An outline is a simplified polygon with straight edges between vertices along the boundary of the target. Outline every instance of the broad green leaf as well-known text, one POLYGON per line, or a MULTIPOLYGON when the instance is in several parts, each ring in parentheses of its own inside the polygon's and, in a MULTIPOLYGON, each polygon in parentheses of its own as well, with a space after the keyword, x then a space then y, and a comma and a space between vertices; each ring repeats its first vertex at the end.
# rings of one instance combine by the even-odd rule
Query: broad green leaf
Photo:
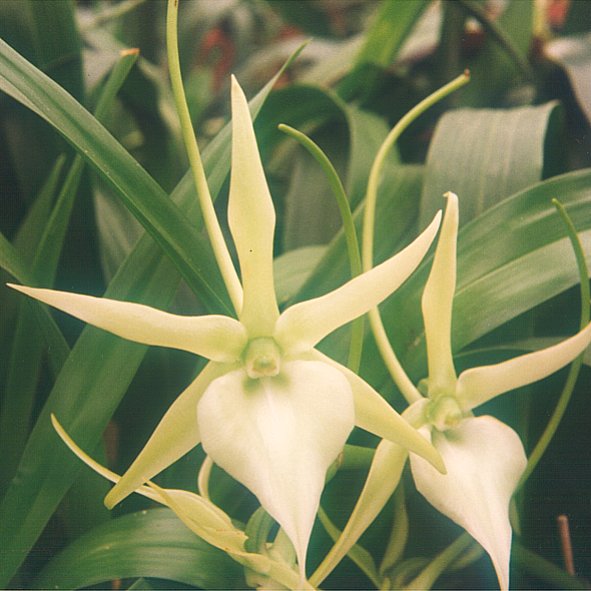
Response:
POLYGON ((123 578, 144 577, 160 578, 201 588, 244 589, 244 581, 241 567, 224 553, 203 541, 183 525, 170 509, 150 509, 118 518, 97 527, 79 538, 48 563, 34 583, 34 589, 76 589, 123 578))
POLYGON ((289 251, 274 260, 274 268, 275 286, 278 302, 281 306, 291 299, 298 291, 310 275, 317 264, 325 254, 326 247, 322 246, 309 246, 289 251))
MULTIPOLYGON (((0 508, 0 540, 11 548, 0 565, 0 586, 6 586, 36 540, 78 472, 80 465, 58 439, 50 424, 50 413, 55 413, 79 444, 88 449, 93 448, 125 392, 145 353, 145 347, 123 341, 91 327, 87 327, 79 338, 44 407, 30 437, 19 466, 20 478, 12 481, 0 508)), ((149 305, 165 309, 171 301, 181 277, 150 237, 145 235, 127 258, 110 284, 105 296, 123 300, 136 298, 149 305)), ((228 171, 230 148, 230 132, 227 126, 204 150, 204 163, 212 194, 217 194, 228 171)), ((199 220, 198 210, 191 179, 187 173, 172 194, 172 198, 191 220, 199 220)), ((250 101, 251 112, 255 118, 281 71, 250 101)))
POLYGON ((562 67, 569 79, 579 106, 587 118, 591 123, 591 33, 559 38, 547 44, 544 49, 545 55, 562 67))
POLYGON ((120 198, 161 247, 171 258, 189 285, 199 294, 202 301, 212 310, 229 310, 223 286, 209 246, 179 209, 167 196, 163 190, 95 118, 61 88, 35 68, 5 43, 0 40, 0 88, 43 118, 60 132, 105 179, 120 198))
POLYGON ((446 113, 438 123, 428 154, 425 181, 422 193, 420 223, 424 224, 441 205, 441 196, 448 190, 458 194, 460 206, 460 222, 464 224, 504 198, 542 179, 546 157, 553 157, 545 151, 547 137, 553 135, 555 124, 560 112, 557 103, 553 102, 539 106, 508 109, 458 109, 446 113))

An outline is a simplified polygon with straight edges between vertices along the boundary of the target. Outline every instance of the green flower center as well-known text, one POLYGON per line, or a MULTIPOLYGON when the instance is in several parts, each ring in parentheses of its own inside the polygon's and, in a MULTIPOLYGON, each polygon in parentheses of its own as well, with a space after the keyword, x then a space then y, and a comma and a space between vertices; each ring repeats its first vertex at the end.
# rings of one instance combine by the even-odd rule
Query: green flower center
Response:
POLYGON ((269 337, 262 337, 251 340, 247 345, 244 354, 244 361, 247 374, 251 379, 256 379, 264 377, 272 377, 279 374, 281 367, 281 352, 275 341, 269 337))
POLYGON ((425 411, 425 415, 430 424, 440 431, 445 431, 457 427, 462 419, 464 418, 464 414, 461 409, 455 397, 448 395, 442 395, 435 399, 430 401, 425 411))

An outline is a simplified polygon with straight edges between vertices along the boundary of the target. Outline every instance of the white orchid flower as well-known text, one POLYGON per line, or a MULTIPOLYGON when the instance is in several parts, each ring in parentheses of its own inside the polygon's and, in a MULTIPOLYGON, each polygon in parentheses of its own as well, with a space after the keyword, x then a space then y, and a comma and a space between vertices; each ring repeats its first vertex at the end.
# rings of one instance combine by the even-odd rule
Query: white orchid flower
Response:
POLYGON ((577 334, 556 345, 497 364, 469 369, 457 376, 453 361, 451 343, 452 304, 456 282, 456 249, 458 225, 458 201, 455 194, 447 193, 448 203, 430 275, 423 294, 422 305, 426 337, 429 374, 427 381, 428 402, 421 400, 414 404, 424 406, 423 416, 427 424, 422 430, 442 455, 448 474, 440 474, 414 454, 410 454, 412 474, 417 488, 434 507, 460 525, 477 540, 491 557, 501 589, 508 589, 511 540, 512 535, 509 514, 510 501, 527 463, 525 451, 517 434, 509 427, 491 416, 474 417, 471 410, 498 395, 545 378, 569 363, 591 343, 591 324, 577 334))
MULTIPOLYGON (((509 427, 491 416, 474 417, 471 410, 498 395, 545 378, 573 361, 591 343, 591 324, 575 335, 556 345, 497 364, 469 369, 457 376, 453 362, 451 342, 452 307, 456 283, 456 248, 459 216, 457 195, 448 192, 448 203, 439 238, 430 275, 425 288, 422 301, 427 347, 429 376, 426 382, 428 398, 421 397, 402 414, 409 423, 419 427, 424 436, 430 440, 443 457, 447 472, 442 475, 414 454, 410 453, 411 469, 417 488, 434 507, 460 525, 478 541, 491 557, 502 590, 508 589, 511 540, 512 535, 509 517, 509 503, 527 463, 524 448, 517 434, 509 427)), ((366 482, 350 518, 337 542, 311 579, 313 585, 319 585, 346 554, 378 515, 398 485, 408 454, 405 448, 384 439, 378 446, 366 482)))
POLYGON ((236 80, 232 83, 233 143, 228 217, 241 269, 243 297, 238 319, 217 315, 193 317, 179 316, 138 304, 44 289, 14 286, 19 291, 121 337, 149 345, 171 347, 200 355, 211 360, 201 373, 173 403, 132 465, 109 493, 104 502, 110 508, 200 443, 213 461, 248 488, 286 532, 295 547, 301 574, 305 574, 305 556, 327 469, 338 456, 354 425, 401 445, 428 460, 443 471, 443 463, 432 445, 403 419, 367 383, 341 365, 321 355, 314 347, 324 337, 377 305, 401 285, 423 259, 439 227, 440 213, 413 243, 387 261, 324 296, 293 305, 280 314, 274 289, 272 260, 275 213, 261 163, 246 99, 236 80))

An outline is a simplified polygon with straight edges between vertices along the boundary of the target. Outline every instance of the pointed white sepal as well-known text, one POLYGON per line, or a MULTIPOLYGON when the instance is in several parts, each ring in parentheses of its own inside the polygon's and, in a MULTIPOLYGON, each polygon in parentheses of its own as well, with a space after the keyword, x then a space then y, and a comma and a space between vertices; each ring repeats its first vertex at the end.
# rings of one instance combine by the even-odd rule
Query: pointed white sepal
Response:
POLYGON ((451 345, 452 309, 456 283, 456 262, 457 236, 459 220, 458 197, 452 192, 446 194, 448 201, 430 273, 422 297, 422 311, 424 320, 429 372, 429 395, 433 397, 442 392, 451 392, 455 389, 456 376, 453 360, 451 345))
POLYGON ((222 315, 188 316, 175 315, 146 305, 48 289, 34 288, 19 285, 7 284, 11 287, 29 296, 69 314, 83 321, 123 338, 148 345, 167 347, 190 352, 218 362, 233 362, 239 358, 246 344, 247 336, 244 327, 235 319, 222 315))
POLYGON ((294 354, 308 350, 333 331, 369 311, 390 295, 408 278, 421 262, 428 250, 438 230, 442 214, 438 213, 426 230, 408 246, 385 262, 354 278, 339 288, 323 296, 295 304, 282 313, 277 322, 274 337, 284 352, 294 354))
POLYGON ((388 403, 385 399, 366 382, 356 374, 344 366, 315 350, 311 355, 340 370, 348 380, 352 390, 355 408, 355 425, 375 435, 398 445, 423 457, 441 472, 445 472, 445 465, 436 448, 427 440, 398 413, 388 403))
POLYGON ((346 525, 338 539, 311 579, 311 583, 316 587, 321 584, 353 547, 382 510, 394 492, 399 483, 408 454, 406 449, 387 440, 382 440, 377 447, 365 484, 346 525))
POLYGON ((460 374, 457 384, 456 396, 458 401, 464 410, 470 410, 484 403, 498 395, 528 384, 541 380, 569 364, 588 347, 591 342, 591 323, 582 330, 569 338, 555 345, 496 364, 468 369, 460 374))
POLYGON ((200 436, 197 422, 196 409, 199 400, 212 380, 236 367, 213 363, 209 363, 196 378, 179 396, 166 412, 144 447, 129 468, 105 497, 105 505, 110 509, 134 491, 140 486, 183 456, 200 442, 200 436))
POLYGON ((197 409, 199 428, 203 447, 212 460, 253 492, 266 510, 285 530, 296 550, 301 575, 305 577, 305 555, 325 479, 326 471, 341 451, 354 425, 353 397, 347 380, 340 371, 320 362, 299 360, 284 363, 279 375, 251 380, 244 370, 233 371, 213 381, 200 401, 197 409))
POLYGON ((510 427, 490 416, 463 419, 457 428, 442 432, 433 430, 431 435, 433 443, 443 457, 447 470, 447 475, 440 474, 421 458, 411 453, 410 459, 413 477, 418 490, 435 508, 461 526, 481 544, 491 557, 502 591, 509 588, 509 564, 512 532, 509 520, 509 503, 527 463, 526 455, 519 437, 510 427))
POLYGON ((236 79, 232 76, 232 161, 228 211, 229 225, 239 258, 244 294, 243 307, 239 315, 240 319, 248 329, 250 338, 270 335, 276 320, 279 315, 275 292, 273 276, 273 246, 275 223, 275 211, 259 154, 247 100, 236 79))

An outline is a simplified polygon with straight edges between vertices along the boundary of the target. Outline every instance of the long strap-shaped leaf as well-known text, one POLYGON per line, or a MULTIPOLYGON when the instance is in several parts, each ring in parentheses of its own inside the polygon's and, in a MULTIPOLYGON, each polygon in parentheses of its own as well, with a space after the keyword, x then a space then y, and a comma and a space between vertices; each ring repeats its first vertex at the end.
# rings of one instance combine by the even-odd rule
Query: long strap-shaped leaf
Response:
MULTIPOLYGON (((85 448, 93 448, 125 392, 145 353, 145 347, 123 341, 89 326, 83 331, 54 387, 31 435, 19 467, 19 478, 13 481, 0 507, 0 542, 11 551, 0 553, 0 587, 5 587, 42 531, 45 525, 76 476, 80 466, 61 444, 50 424, 50 413, 57 413, 70 434, 85 448)), ((149 236, 144 236, 122 265, 110 284, 105 295, 117 299, 135 298, 159 308, 166 308, 175 293, 180 278, 178 273, 149 236)), ((228 172, 230 148, 230 130, 227 126, 204 150, 204 164, 212 196, 217 194, 228 172)), ((198 219, 198 209, 190 176, 186 175, 170 197, 190 219, 198 219)), ((251 115, 256 116, 282 69, 259 93, 250 103, 251 115)))
POLYGON ((130 155, 96 119, 69 94, 0 39, 0 89, 35 112, 49 123, 72 144, 112 187, 115 193, 177 266, 183 277, 210 311, 223 311, 231 313, 223 285, 209 245, 150 175, 130 155))
POLYGON ((154 577, 174 581, 201 588, 244 589, 242 569, 223 552, 206 543, 180 524, 177 516, 168 509, 154 509, 124 516, 97 527, 75 541, 45 567, 35 582, 35 588, 42 589, 56 586, 62 589, 76 589, 109 581, 116 578, 127 578, 139 576, 154 577))

